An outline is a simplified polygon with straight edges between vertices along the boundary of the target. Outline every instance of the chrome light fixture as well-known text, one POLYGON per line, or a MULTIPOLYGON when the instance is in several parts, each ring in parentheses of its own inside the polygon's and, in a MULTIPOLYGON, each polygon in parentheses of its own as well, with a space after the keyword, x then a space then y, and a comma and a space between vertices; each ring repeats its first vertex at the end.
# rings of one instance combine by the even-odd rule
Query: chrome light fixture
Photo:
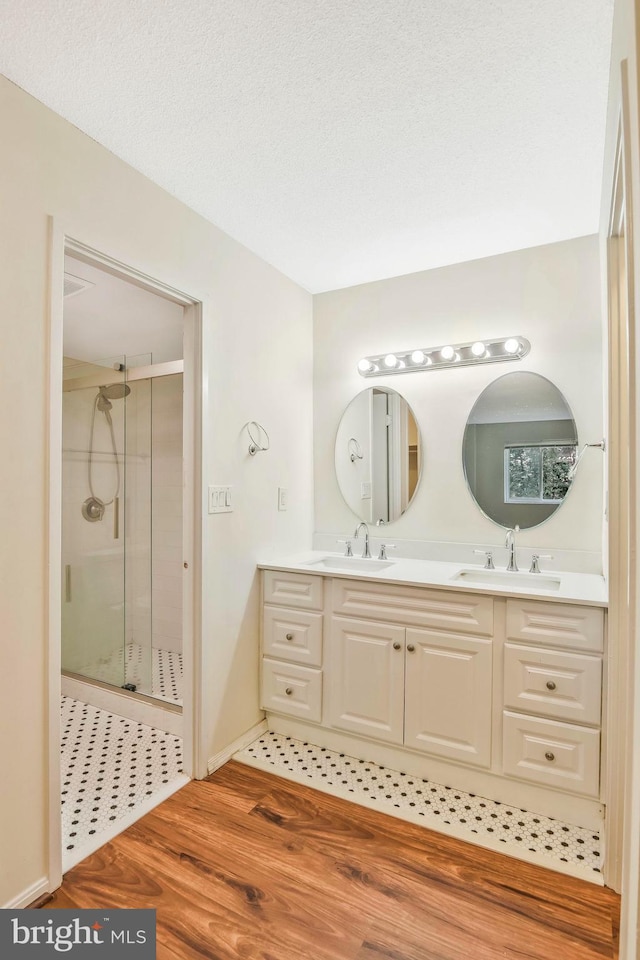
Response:
POLYGON ((531 345, 527 339, 520 336, 504 338, 493 338, 458 344, 448 344, 433 348, 421 348, 365 357, 358 362, 358 371, 362 377, 382 376, 482 363, 520 360, 529 353, 531 345))

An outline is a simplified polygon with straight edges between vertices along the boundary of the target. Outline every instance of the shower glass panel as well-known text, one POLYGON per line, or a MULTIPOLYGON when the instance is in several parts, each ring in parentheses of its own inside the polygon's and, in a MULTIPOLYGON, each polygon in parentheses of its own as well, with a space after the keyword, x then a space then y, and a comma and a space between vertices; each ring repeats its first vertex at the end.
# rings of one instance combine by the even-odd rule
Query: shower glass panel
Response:
POLYGON ((151 603, 150 536, 150 484, 142 485, 145 471, 150 472, 150 404, 145 401, 144 383, 133 389, 126 381, 126 358, 119 357, 87 363, 65 358, 63 404, 62 671, 119 687, 131 685, 141 692, 151 692, 151 648, 150 613, 144 618, 145 603, 151 603))
MULTIPOLYGON (((152 455, 151 440, 152 407, 151 400, 151 380, 131 380, 126 403, 125 466, 126 479, 125 522, 125 630, 126 634, 125 657, 126 682, 134 685, 138 692, 152 697, 152 611, 151 546, 152 517, 151 486, 152 455)), ((135 365, 129 357, 126 365, 130 369, 135 365)))

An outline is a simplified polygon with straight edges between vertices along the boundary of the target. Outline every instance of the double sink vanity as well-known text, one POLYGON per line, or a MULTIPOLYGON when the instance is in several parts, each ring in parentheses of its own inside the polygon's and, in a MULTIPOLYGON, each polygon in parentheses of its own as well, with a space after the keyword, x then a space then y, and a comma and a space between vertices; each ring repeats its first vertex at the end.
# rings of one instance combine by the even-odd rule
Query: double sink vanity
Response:
MULTIPOLYGON (((464 563, 402 558, 392 551, 390 525, 421 505, 436 487, 419 491, 425 459, 419 423, 405 398, 390 387, 376 386, 360 392, 343 412, 335 440, 335 479, 346 505, 360 522, 350 541, 322 538, 333 548, 262 563, 261 703, 273 732, 486 798, 594 830, 602 826, 601 786, 603 693, 606 675, 606 585, 602 575, 559 571, 571 558, 527 551, 526 562, 516 554, 516 533, 550 522, 571 490, 581 458, 590 444, 579 445, 577 426, 561 391, 546 378, 529 371, 506 374, 488 383, 466 417, 460 465, 470 496, 483 516, 507 532, 507 554, 496 569, 490 550, 469 545, 405 541, 405 552, 469 558, 464 563), (370 549, 369 529, 376 532, 376 549, 370 549)), ((557 531, 547 542, 558 543, 557 531)))
POLYGON ((312 551, 262 565, 262 703, 272 730, 486 797, 596 829, 601 825, 600 782, 602 696, 606 597, 604 578, 592 574, 510 572, 473 565, 397 558, 377 559, 312 551))

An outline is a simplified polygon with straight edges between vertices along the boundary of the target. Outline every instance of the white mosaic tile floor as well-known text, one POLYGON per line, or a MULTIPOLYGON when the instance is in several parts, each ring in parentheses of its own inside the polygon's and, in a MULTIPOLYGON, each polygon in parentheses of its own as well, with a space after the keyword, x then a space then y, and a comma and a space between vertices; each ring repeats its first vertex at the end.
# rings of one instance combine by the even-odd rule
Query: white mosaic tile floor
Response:
POLYGON ((183 705, 183 654, 152 647, 152 665, 151 692, 143 676, 148 669, 144 662, 144 649, 141 644, 130 642, 113 653, 110 657, 97 661, 88 662, 75 670, 78 674, 103 682, 120 686, 125 683, 134 683, 140 692, 174 704, 183 705))
POLYGON ((172 784, 182 780, 182 739, 143 724, 125 719, 68 697, 61 697, 61 750, 63 866, 67 869, 86 855, 88 847, 94 849, 100 845, 100 834, 109 833, 104 842, 117 832, 118 823, 124 819, 130 820, 136 808, 150 801, 159 791, 170 793, 172 784))
POLYGON ((235 755, 234 759, 312 786, 394 814, 448 833, 447 826, 458 836, 468 835, 470 840, 504 844, 504 853, 539 862, 546 858, 554 869, 575 873, 600 883, 600 836, 592 831, 400 772, 272 732, 268 732, 235 755))

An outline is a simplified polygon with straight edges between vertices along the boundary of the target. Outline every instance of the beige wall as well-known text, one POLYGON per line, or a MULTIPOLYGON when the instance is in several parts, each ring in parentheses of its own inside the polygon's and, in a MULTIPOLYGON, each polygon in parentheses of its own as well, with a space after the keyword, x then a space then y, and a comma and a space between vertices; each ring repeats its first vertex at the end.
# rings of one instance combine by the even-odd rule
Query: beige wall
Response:
POLYGON ((306 292, 3 78, 0 82, 2 227, 0 234, 0 290, 2 341, 0 356, 1 528, 0 593, 2 634, 0 670, 5 686, 0 703, 0 754, 4 762, 0 802, 0 904, 7 903, 47 875, 46 750, 46 551, 48 311, 48 215, 58 218, 68 235, 203 301, 205 406, 203 430, 203 482, 234 484, 235 513, 204 517, 205 562, 204 576, 203 751, 206 759, 259 720, 257 685, 258 592, 254 561, 265 546, 291 549, 309 540, 312 525, 311 298, 306 292), (250 459, 242 426, 248 419, 259 419, 271 434, 271 451, 250 459), (277 485, 289 487, 289 511, 277 512, 277 485))
MULTIPOLYGON (((462 441, 467 417, 477 397, 490 382, 512 370, 541 373, 557 385, 574 413, 580 443, 600 441, 603 432, 599 241, 595 235, 322 294, 314 298, 314 412, 316 533, 343 536, 353 530, 355 518, 342 499, 334 475, 334 442, 342 412, 356 393, 374 384, 395 388, 406 397, 416 417, 423 440, 423 475, 416 495, 405 515, 392 525, 388 536, 399 539, 502 545, 505 532, 482 515, 466 488, 462 466, 462 441), (355 365, 362 356, 516 334, 529 338, 532 351, 519 363, 485 365, 363 380, 355 365)), ((590 450, 583 460, 568 501, 543 526, 520 533, 519 545, 583 552, 599 565, 601 559, 603 498, 601 453, 590 450)))

